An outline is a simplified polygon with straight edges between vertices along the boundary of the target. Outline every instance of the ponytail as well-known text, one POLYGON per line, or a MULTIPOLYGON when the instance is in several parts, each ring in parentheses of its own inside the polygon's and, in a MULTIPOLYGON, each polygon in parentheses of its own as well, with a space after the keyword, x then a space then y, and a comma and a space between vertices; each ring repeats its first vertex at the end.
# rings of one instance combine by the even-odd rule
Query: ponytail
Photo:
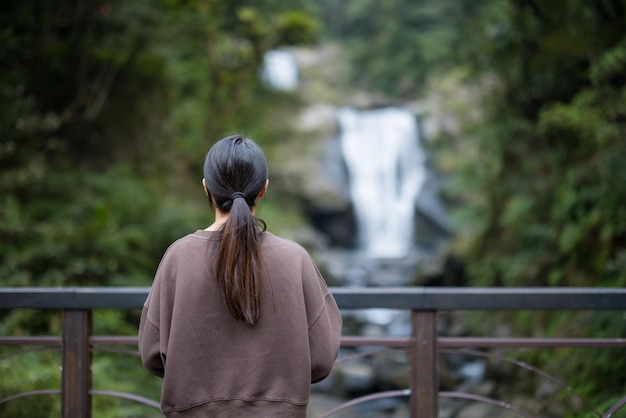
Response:
POLYGON ((265 187, 268 173, 266 160, 260 148, 251 140, 238 136, 231 136, 218 141, 207 154, 204 169, 205 180, 211 197, 220 211, 229 215, 221 231, 221 238, 216 261, 216 273, 218 283, 224 294, 226 305, 231 315, 236 319, 251 325, 257 324, 261 314, 260 285, 261 266, 260 255, 260 235, 266 228, 265 222, 251 213, 259 194, 265 187))
MULTIPOLYGON (((236 197, 232 202, 229 216, 222 230, 222 235, 217 258, 217 279, 224 292, 227 306, 232 316, 236 319, 241 320, 248 324, 255 324, 260 316, 260 282, 259 239, 259 232, 256 219, 252 214, 244 198, 236 197)), ((265 231, 265 222, 258 220, 262 225, 262 231, 265 231)))

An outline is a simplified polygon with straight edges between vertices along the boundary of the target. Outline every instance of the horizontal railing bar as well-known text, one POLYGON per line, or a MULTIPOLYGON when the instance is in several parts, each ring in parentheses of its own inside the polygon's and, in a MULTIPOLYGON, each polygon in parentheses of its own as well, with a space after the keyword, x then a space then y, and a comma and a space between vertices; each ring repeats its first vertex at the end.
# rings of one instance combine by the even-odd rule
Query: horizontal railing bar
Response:
POLYGON ((445 311, 476 310, 626 310, 626 288, 570 288, 566 287, 552 288, 474 288, 470 287, 456 288, 430 287, 372 288, 333 288, 332 292, 341 309, 357 309, 378 308, 445 311))
MULTIPOLYGON (((61 346, 63 342, 62 337, 50 336, 0 336, 0 346, 30 346, 34 345, 49 346, 61 346)), ((88 340, 90 344, 95 345, 117 346, 118 345, 138 345, 138 336, 112 336, 91 336, 88 340)))
POLYGON ((438 342, 439 348, 485 347, 516 348, 542 348, 575 347, 591 347, 614 348, 621 348, 626 347, 626 339, 622 338, 500 338, 478 337, 439 337, 438 342))
MULTIPOLYGON (((559 287, 524 288, 477 288, 469 287, 457 288, 423 287, 381 288, 374 287, 362 288, 346 288, 334 287, 330 289, 341 309, 360 309, 377 308, 423 310, 601 310, 626 310, 626 288, 581 288, 559 287)), ((74 287, 72 288, 0 288, 0 309, 28 308, 37 309, 94 309, 105 308, 128 309, 141 309, 150 288, 138 287, 74 287)))
POLYGON ((341 346, 346 347, 355 347, 364 346, 379 347, 402 348, 410 347, 411 341, 411 337, 381 337, 377 338, 371 337, 343 336, 341 339, 341 346))
POLYGON ((0 336, 0 346, 62 346, 62 337, 50 336, 0 336))
MULTIPOLYGON (((438 348, 486 347, 530 348, 569 347, 589 347, 622 348, 626 347, 626 338, 530 338, 516 337, 502 338, 480 337, 438 337, 438 348)), ((368 346, 375 347, 408 348, 411 343, 411 337, 375 337, 343 336, 341 340, 341 346, 346 347, 368 346)), ((46 336, 34 336, 30 337, 20 336, 13 337, 1 336, 0 341, 0 346, 62 346, 62 337, 46 336)), ((90 336, 89 341, 90 345, 111 346, 136 346, 138 342, 138 336, 90 336)))
POLYGON ((138 336, 91 336, 89 339, 90 344, 97 345, 115 346, 116 345, 138 345, 138 336))
MULTIPOLYGON (((439 348, 485 347, 516 348, 584 347, 622 348, 626 346, 626 338, 501 338, 479 337, 438 337, 437 342, 439 348)), ((412 340, 408 337, 382 337, 378 338, 351 336, 343 336, 340 344, 345 347, 372 346, 380 347, 409 348, 412 340)))
POLYGON ((53 288, 36 287, 30 288, 0 288, 0 309, 28 308, 33 309, 98 309, 103 308, 126 309, 141 309, 150 288, 138 287, 75 287, 53 288))

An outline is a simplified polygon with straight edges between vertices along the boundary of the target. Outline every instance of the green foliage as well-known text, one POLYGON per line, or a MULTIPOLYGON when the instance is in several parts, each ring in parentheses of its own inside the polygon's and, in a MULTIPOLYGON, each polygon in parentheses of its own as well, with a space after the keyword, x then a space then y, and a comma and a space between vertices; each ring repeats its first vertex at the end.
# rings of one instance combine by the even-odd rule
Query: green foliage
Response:
POLYGON ((251 126, 262 120, 259 108, 266 93, 259 83, 258 75, 266 52, 281 46, 312 43, 317 40, 320 28, 306 2, 285 3, 266 0, 262 2, 244 1, 233 2, 225 1, 194 1, 181 5, 177 3, 168 3, 168 25, 163 34, 161 47, 169 57, 168 70, 175 80, 174 100, 182 107, 175 109, 174 120, 176 127, 183 134, 182 147, 190 152, 197 153, 198 147, 206 148, 206 138, 214 140, 230 132, 251 126), (186 40, 172 45, 171 40, 182 37, 186 40))
POLYGON ((3 19, 1 59, 5 70, 0 77, 0 163, 0 220, 1 276, 3 285, 120 285, 145 284, 167 244, 194 226, 208 222, 204 201, 181 205, 178 197, 186 197, 192 186, 181 186, 192 168, 195 177, 200 175, 199 164, 211 141, 227 132, 263 121, 263 89, 256 77, 266 50, 280 45, 314 41, 319 27, 302 2, 285 7, 281 2, 174 2, 163 0, 150 5, 140 2, 114 2, 90 5, 74 10, 72 2, 7 2, 3 19))
POLYGON ((322 2, 327 12, 324 16, 329 30, 327 36, 332 39, 339 39, 345 46, 347 57, 351 62, 353 77, 357 86, 364 90, 381 93, 392 98, 414 98, 424 93, 423 85, 429 74, 442 68, 449 69, 457 60, 463 46, 463 37, 471 32, 475 11, 484 1, 430 0, 415 2, 407 0, 390 0, 386 1, 358 0, 339 4, 331 0, 322 2))
MULTIPOLYGON (((626 122, 626 8, 621 1, 546 0, 540 2, 515 0, 333 1, 225 1, 86 2, 6 0, 0 18, 0 280, 1 286, 148 285, 160 256, 171 241, 209 221, 199 184, 202 158, 213 140, 236 130, 260 139, 271 160, 281 138, 290 136, 283 114, 299 104, 291 97, 266 91, 256 77, 266 51, 280 46, 315 42, 320 36, 342 41, 353 66, 354 85, 392 97, 419 98, 429 81, 444 90, 462 130, 436 139, 433 152, 446 180, 446 192, 457 229, 454 250, 467 266, 469 284, 487 286, 626 286, 626 122)), ((570 376, 579 390, 601 401, 607 387, 624 387, 624 360, 617 351, 566 351, 526 357, 534 365, 553 363, 560 376, 570 376), (576 372, 589 355, 599 360, 594 371, 576 372)), ((548 314, 505 316, 523 335, 624 335, 623 319, 613 313, 548 314)), ((0 359, 0 397, 23 390, 58 387, 58 355, 46 351, 0 359)), ((98 353, 94 357, 95 387, 135 392, 155 399, 158 395, 158 380, 148 378, 135 357, 98 353)), ((59 334, 61 321, 56 313, 20 310, 1 314, 0 331, 4 334, 59 334)), ((7 403, 0 416, 47 416, 59 409, 57 397, 42 394, 36 401, 20 400, 7 403)), ((96 333, 134 334, 138 313, 96 312, 96 333)), ((149 412, 134 404, 108 397, 95 397, 94 408, 103 416, 146 416, 149 412)), ((271 195, 259 211, 273 229, 303 221, 281 211, 285 204, 271 195)), ((478 325, 488 330, 493 322, 483 321, 478 325)))
POLYGON ((47 176, 48 181, 33 184, 30 191, 33 195, 33 201, 23 206, 13 195, 5 196, 5 215, 1 230, 3 239, 0 243, 4 260, 0 268, 3 284, 9 286, 50 286, 145 285, 149 283, 147 273, 154 269, 154 260, 158 258, 171 239, 194 220, 190 217, 186 223, 182 211, 177 219, 166 219, 158 213, 167 206, 153 207, 158 197, 157 189, 136 178, 127 170, 111 171, 98 173, 70 172, 47 176), (154 229, 169 231, 168 236, 155 235, 154 229))
MULTIPOLYGON (((453 109, 462 127, 460 135, 443 135, 437 139, 434 152, 447 177, 446 194, 453 203, 453 215, 459 238, 454 244, 454 252, 466 262, 469 285, 490 286, 592 286, 626 287, 626 208, 623 204, 626 199, 626 124, 625 9, 622 2, 542 1, 491 0, 478 5, 471 33, 461 28, 466 43, 458 61, 463 67, 462 78, 450 73, 460 94, 453 109), (481 112, 473 112, 474 106, 480 106, 481 112)), ((570 384, 594 405, 604 401, 626 385, 621 369, 624 364, 623 353, 618 350, 538 350, 522 356, 523 360, 547 370, 570 384), (593 367, 584 367, 590 357, 594 358, 593 367)), ((478 320, 474 325, 476 332, 488 335, 497 323, 508 323, 515 335, 569 337, 622 336, 625 331, 622 313, 547 312, 543 313, 500 314, 478 320)), ((567 416, 588 416, 575 410, 567 416)))
MULTIPOLYGON (((61 352, 57 349, 44 351, 38 350, 27 350, 19 353, 18 348, 7 347, 0 349, 0 368, 3 378, 0 388, 0 399, 22 392, 37 390, 58 390, 61 386, 61 352)), ((130 393, 154 400, 159 399, 161 380, 151 377, 141 364, 136 351, 136 347, 116 347, 117 350, 124 350, 135 355, 124 353, 103 351, 98 348, 93 352, 92 363, 93 389, 130 393)), ((33 397, 19 398, 0 405, 0 415, 10 417, 34 416, 39 417, 57 417, 61 408, 60 396, 52 394, 40 394, 33 397)), ((92 400, 92 409, 95 416, 104 418, 155 417, 162 416, 156 408, 147 406, 128 400, 106 395, 93 395, 92 400)), ((136 335, 138 312, 134 313, 135 320, 130 322, 123 311, 97 310, 94 314, 94 334, 99 335, 136 335)), ((33 322, 17 320, 12 315, 8 322, 16 322, 19 326, 30 325, 23 333, 32 334, 33 322)), ((25 315, 20 318, 36 319, 42 312, 33 312, 21 310, 25 315)), ((3 323, 0 332, 17 331, 11 323, 3 323)), ((49 320, 49 315, 42 316, 49 320)), ((58 316, 54 320, 58 323, 58 316)))
MULTIPOLYGON (((472 68, 466 80, 491 78, 491 83, 484 83, 483 116, 466 125, 465 133, 476 150, 447 168, 456 172, 449 191, 466 204, 464 220, 478 220, 464 245, 470 273, 477 284, 519 286, 533 285, 622 286, 626 284, 623 263, 626 212, 620 202, 626 197, 624 158, 626 151, 623 140, 626 130, 623 120, 626 110, 623 62, 624 57, 623 10, 588 2, 543 2, 539 5, 531 2, 493 1, 485 6, 477 25, 484 28, 482 39, 474 35, 467 50, 476 52, 466 63, 472 68)), ((452 144, 443 142, 439 148, 442 154, 452 144)))
MULTIPOLYGON (((0 16, 0 173, 0 286, 148 286, 162 254, 173 240, 209 223, 211 215, 200 185, 202 159, 213 141, 232 130, 245 130, 252 126, 271 138, 277 129, 263 118, 270 97, 256 77, 267 49, 316 41, 320 27, 308 2, 252 1, 126 1, 94 2, 7 0, 0 16)), ((59 388, 59 354, 33 352, 0 359, 0 398, 22 391, 59 388)), ((160 380, 150 377, 135 356, 95 352, 93 364, 94 388, 131 392, 158 400, 160 380)), ((61 325, 58 312, 19 310, 0 312, 0 332, 4 335, 60 335, 61 325)), ((36 403, 30 398, 14 400, 1 407, 0 416, 58 416, 59 396, 38 395, 36 403)), ((93 413, 100 417, 161 416, 158 411, 110 396, 94 396, 93 413)), ((95 312, 95 334, 136 335, 138 316, 136 312, 95 312)))
MULTIPOLYGON (((23 392, 39 390, 60 389, 60 371, 61 357, 60 352, 42 351, 34 351, 21 354, 11 355, 9 350, 5 348, 0 351, 0 371, 3 377, 0 387, 0 399, 23 392)), ((58 395, 43 394, 32 397, 19 398, 0 405, 0 415, 7 417, 20 417, 33 416, 45 418, 58 417, 61 409, 61 400, 58 395)), ((15 351, 14 347, 11 352, 15 351)))

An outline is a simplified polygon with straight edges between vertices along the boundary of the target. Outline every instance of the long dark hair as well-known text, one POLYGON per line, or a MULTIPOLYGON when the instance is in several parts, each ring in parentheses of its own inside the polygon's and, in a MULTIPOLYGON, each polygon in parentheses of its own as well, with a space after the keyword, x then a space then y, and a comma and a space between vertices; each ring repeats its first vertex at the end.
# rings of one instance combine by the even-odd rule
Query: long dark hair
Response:
POLYGON ((260 316, 260 278, 261 266, 259 252, 259 234, 266 229, 265 222, 252 214, 252 210, 260 193, 264 190, 268 176, 268 168, 266 158, 257 144, 251 140, 237 135, 223 138, 213 145, 207 154, 204 165, 204 177, 209 196, 211 207, 215 204, 220 211, 230 215, 223 226, 216 265, 217 280, 224 293, 227 306, 232 316, 249 324, 255 324, 260 316))

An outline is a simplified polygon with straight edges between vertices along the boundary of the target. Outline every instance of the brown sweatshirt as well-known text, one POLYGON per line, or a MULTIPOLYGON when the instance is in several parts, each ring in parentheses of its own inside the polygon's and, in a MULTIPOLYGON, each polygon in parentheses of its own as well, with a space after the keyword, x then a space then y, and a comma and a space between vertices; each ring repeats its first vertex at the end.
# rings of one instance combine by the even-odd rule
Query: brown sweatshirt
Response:
POLYGON ((143 365, 152 373, 163 378, 161 408, 166 417, 291 418, 305 417, 311 383, 322 380, 329 374, 338 353, 342 323, 338 308, 322 277, 307 252, 300 245, 267 232, 261 234, 261 253, 264 266, 261 295, 261 318, 253 327, 231 317, 214 275, 214 262, 219 242, 219 232, 199 230, 178 240, 168 248, 157 270, 152 287, 144 306, 139 329, 139 347, 143 365))

